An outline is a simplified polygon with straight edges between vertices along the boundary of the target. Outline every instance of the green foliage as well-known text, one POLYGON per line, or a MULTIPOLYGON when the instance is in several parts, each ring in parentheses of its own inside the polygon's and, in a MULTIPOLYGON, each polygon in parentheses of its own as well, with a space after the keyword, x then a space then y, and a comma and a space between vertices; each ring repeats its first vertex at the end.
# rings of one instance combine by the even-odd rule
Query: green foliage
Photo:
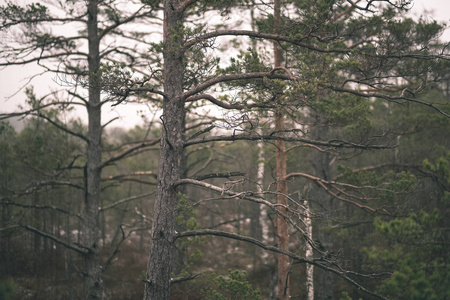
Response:
POLYGON ((253 288, 247 279, 247 275, 246 271, 232 270, 228 270, 228 277, 218 276, 215 280, 215 288, 210 290, 206 291, 206 295, 204 299, 211 300, 223 300, 232 299, 253 300, 257 300, 261 299, 259 290, 253 288))
POLYGON ((365 251, 372 262, 385 267, 390 267, 394 269, 393 275, 378 287, 378 292, 395 299, 445 299, 450 296, 450 292, 447 287, 450 283, 450 275, 446 267, 449 262, 449 250, 445 232, 442 227, 443 216, 437 210, 432 213, 420 212, 411 214, 405 218, 398 218, 388 221, 383 221, 379 218, 375 218, 374 225, 376 229, 388 242, 389 247, 373 247, 365 251))
POLYGON ((8 300, 13 299, 15 293, 16 287, 17 289, 16 284, 12 278, 10 277, 6 277, 8 278, 1 279, 0 282, 0 299, 3 300, 8 300))
POLYGON ((434 261, 426 266, 426 267, 420 263, 418 263, 416 258, 412 257, 408 257, 407 259, 401 259, 400 268, 394 272, 390 279, 386 280, 378 289, 380 293, 396 299, 415 299, 413 300, 428 299, 434 300, 443 299, 447 299, 450 295, 447 287, 450 282, 450 277, 443 264, 448 263, 443 261, 434 261))
POLYGON ((246 52, 242 51, 235 57, 230 58, 230 64, 226 69, 221 70, 223 74, 228 73, 236 74, 250 72, 266 72, 271 70, 271 67, 266 65, 266 64, 258 52, 254 51, 252 48, 248 48, 246 52))
POLYGON ((425 169, 432 171, 443 177, 449 185, 450 183, 450 151, 448 151, 445 156, 443 156, 437 159, 436 163, 432 163, 427 159, 424 160, 423 165, 425 169))
MULTIPOLYGON (((347 292, 344 291, 344 293, 343 291, 340 297, 339 300, 352 300, 352 299, 347 292)), ((362 298, 359 298, 359 300, 362 300, 362 298)))
MULTIPOLYGON (((110 95, 114 97, 125 97, 127 89, 132 88, 134 85, 133 75, 124 62, 119 63, 113 63, 101 64, 98 73, 95 77, 98 79, 97 85, 98 83, 101 89, 110 95)), ((91 76, 91 82, 93 77, 95 76, 91 76)), ((86 85, 90 83, 86 83, 86 85)))
POLYGON ((351 94, 334 94, 328 97, 324 97, 316 101, 312 100, 309 103, 313 109, 324 115, 332 124, 335 123, 341 125, 355 125, 359 127, 362 123, 367 122, 367 118, 370 113, 370 103, 367 99, 358 97, 351 94))
MULTIPOLYGON (((183 277, 189 275, 192 268, 193 267, 200 262, 203 257, 203 252, 199 249, 201 245, 205 243, 205 238, 196 236, 197 237, 186 238, 182 239, 181 243, 186 247, 185 249, 186 261, 185 266, 181 273, 182 274, 175 274, 179 277, 183 277)), ((185 194, 179 193, 178 198, 178 213, 176 219, 177 227, 181 230, 195 230, 199 228, 199 225, 195 217, 195 211, 193 207, 189 202, 187 197, 185 194)))
MULTIPOLYGON (((14 129, 8 122, 0 121, 0 161, 1 177, 2 179, 0 184, 1 188, 9 186, 11 189, 10 181, 14 178, 13 174, 17 171, 16 167, 14 151, 16 136, 14 129)), ((6 194, 6 190, 1 192, 6 194)))
POLYGON ((391 201, 398 195, 402 193, 406 193, 412 190, 417 179, 412 173, 401 171, 403 172, 397 173, 391 171, 379 174, 377 172, 365 170, 355 172, 350 168, 343 166, 339 166, 338 170, 340 174, 340 180, 347 183, 358 186, 363 186, 372 187, 373 191, 377 192, 378 198, 391 201))
POLYGON ((343 291, 339 299, 340 300, 352 300, 352 299, 348 294, 348 293, 344 291, 344 293, 343 291))
POLYGON ((187 230, 193 230, 198 229, 198 225, 196 220, 195 217, 195 211, 191 204, 189 203, 186 195, 184 194, 179 193, 178 200, 178 214, 176 218, 177 225, 181 226, 187 230))
POLYGON ((424 239, 428 234, 432 235, 428 238, 433 238, 433 235, 438 234, 438 232, 433 232, 434 227, 442 217, 439 211, 436 211, 430 214, 423 211, 418 212, 420 213, 413 213, 403 219, 396 219, 386 222, 377 217, 374 222, 375 229, 388 238, 396 240, 397 242, 406 243, 415 243, 419 238, 421 242, 430 242, 432 240, 424 239))
POLYGON ((28 4, 24 7, 15 4, 11 2, 7 2, 6 6, 0 6, 0 14, 1 28, 6 28, 15 25, 19 23, 24 23, 33 24, 43 20, 48 17, 48 8, 39 3, 34 3, 28 4))

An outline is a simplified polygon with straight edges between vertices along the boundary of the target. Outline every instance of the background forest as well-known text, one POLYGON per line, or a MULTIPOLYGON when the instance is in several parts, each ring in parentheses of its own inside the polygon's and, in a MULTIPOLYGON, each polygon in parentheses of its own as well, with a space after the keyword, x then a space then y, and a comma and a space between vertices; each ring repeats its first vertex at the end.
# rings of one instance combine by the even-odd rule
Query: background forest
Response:
POLYGON ((414 20, 404 17, 412 1, 341 0, 237 1, 214 0, 116 1, 89 0, 18 4, 10 1, 0 7, 0 66, 38 64, 58 82, 61 88, 39 96, 30 85, 25 88, 26 104, 15 113, 0 114, 0 299, 409 299, 450 299, 450 218, 450 58, 447 41, 439 40, 445 26, 425 19, 414 20), (104 120, 101 112, 112 107, 118 110, 133 103, 147 105, 140 125, 128 130, 115 126, 114 120, 104 120), (73 113, 81 107, 88 113, 86 121, 73 113))

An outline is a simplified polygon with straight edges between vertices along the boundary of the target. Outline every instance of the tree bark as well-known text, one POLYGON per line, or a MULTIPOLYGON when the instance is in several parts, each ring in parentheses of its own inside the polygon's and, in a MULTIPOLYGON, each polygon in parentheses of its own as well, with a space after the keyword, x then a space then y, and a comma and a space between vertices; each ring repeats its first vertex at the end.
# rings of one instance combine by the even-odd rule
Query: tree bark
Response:
POLYGON ((178 194, 175 184, 180 178, 182 170, 184 118, 184 100, 181 96, 183 84, 182 38, 178 32, 181 28, 182 14, 181 7, 178 1, 172 0, 164 0, 164 7, 164 89, 165 97, 163 101, 163 114, 161 118, 163 127, 160 148, 160 162, 158 176, 157 195, 154 210, 150 251, 144 293, 144 300, 163 300, 169 298, 170 288, 171 262, 173 258, 173 250, 176 237, 176 214, 178 194))
MULTIPOLYGON (((306 282, 307 300, 314 300, 314 265, 310 264, 306 264, 306 282)), ((313 231, 310 208, 307 200, 303 201, 305 209, 305 227, 308 238, 311 242, 313 238, 313 231)), ((305 255, 306 259, 312 261, 314 257, 313 256, 313 248, 311 244, 307 241, 305 255)))
POLYGON ((84 229, 82 234, 83 246, 89 251, 84 257, 84 299, 102 299, 103 287, 99 254, 99 210, 101 163, 101 134, 102 130, 101 121, 101 103, 100 95, 101 89, 98 71, 100 62, 99 51, 99 41, 97 20, 98 6, 97 0, 90 0, 88 4, 88 22, 87 22, 89 49, 88 61, 89 75, 89 102, 87 106, 88 118, 88 143, 87 148, 86 179, 86 190, 85 203, 83 213, 83 221, 84 229))
MULTIPOLYGON (((287 214, 287 206, 288 204, 286 196, 288 191, 287 187, 287 183, 285 179, 286 175, 286 155, 285 142, 277 139, 276 144, 277 149, 276 153, 277 175, 277 199, 278 209, 282 214, 287 214)), ((279 254, 278 257, 278 278, 277 289, 280 300, 290 298, 289 293, 288 273, 289 271, 289 259, 287 256, 279 254)), ((289 242, 288 225, 286 221, 282 216, 278 215, 277 218, 277 225, 278 247, 283 250, 289 250, 289 242)), ((284 118, 283 113, 277 110, 276 115, 276 131, 279 132, 284 129, 284 118)))
MULTIPOLYGON (((284 214, 287 214, 287 191, 288 193, 287 183, 285 179, 287 173, 286 160, 286 155, 285 142, 282 140, 276 140, 276 157, 277 179, 277 198, 278 210, 284 214)), ((278 278, 277 285, 278 299, 282 300, 290 298, 288 277, 289 269, 289 258, 284 255, 278 255, 278 278)), ((277 218, 277 225, 278 247, 283 250, 289 250, 289 242, 288 225, 286 221, 282 216, 278 215, 277 218)), ((283 136, 283 132, 285 128, 283 111, 281 106, 278 106, 275 113, 275 130, 277 134, 283 136)), ((281 8, 279 0, 274 0, 274 33, 277 34, 280 26, 280 16, 281 8)), ((281 67, 282 61, 282 50, 280 46, 277 42, 274 42, 274 68, 281 67)), ((275 101, 279 102, 279 95, 275 101)))

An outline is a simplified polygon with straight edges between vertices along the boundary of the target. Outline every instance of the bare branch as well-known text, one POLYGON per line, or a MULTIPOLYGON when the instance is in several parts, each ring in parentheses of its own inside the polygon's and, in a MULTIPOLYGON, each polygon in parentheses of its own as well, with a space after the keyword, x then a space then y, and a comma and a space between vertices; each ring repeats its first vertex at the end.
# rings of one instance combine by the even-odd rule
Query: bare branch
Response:
POLYGON ((142 5, 138 10, 128 17, 122 20, 116 22, 111 26, 104 28, 99 34, 99 38, 101 39, 106 35, 118 27, 124 24, 126 24, 132 22, 141 17, 143 17, 147 16, 150 12, 146 11, 142 13, 141 12, 146 6, 142 5))
POLYGON ((420 104, 421 105, 427 106, 435 110, 446 117, 450 119, 450 113, 444 111, 434 105, 434 104, 419 100, 415 98, 405 97, 403 92, 398 96, 392 96, 385 94, 373 92, 365 92, 333 86, 325 86, 335 91, 348 93, 367 98, 377 98, 386 100, 392 102, 400 103, 400 101, 406 101, 420 104))
POLYGON ((22 225, 20 226, 43 237, 51 240, 67 248, 75 251, 83 255, 85 255, 89 253, 89 251, 88 250, 74 245, 70 243, 64 241, 52 235, 39 230, 33 227, 26 225, 22 225))
POLYGON ((233 135, 228 135, 216 136, 204 137, 196 139, 185 141, 184 146, 186 147, 197 144, 219 141, 231 141, 246 140, 250 141, 271 140, 282 140, 290 142, 301 142, 306 144, 336 148, 343 148, 362 149, 366 150, 373 149, 391 149, 397 146, 383 145, 369 145, 359 144, 347 141, 341 140, 331 140, 327 142, 323 141, 317 141, 304 138, 297 136, 286 136, 264 135, 254 135, 243 133, 245 134, 233 135))
MULTIPOLYGON (((302 173, 289 173, 283 180, 287 180, 294 177, 302 177, 307 178, 313 181, 323 189, 329 194, 337 199, 351 204, 363 209, 373 212, 377 211, 376 210, 368 206, 360 204, 356 202, 340 196, 330 190, 326 185, 331 183, 327 181, 322 179, 308 174, 302 173)), ((345 195, 349 196, 349 193, 345 195)), ((352 195, 351 195, 351 197, 356 197, 352 195)), ((341 192, 343 192, 342 189, 341 192)))
POLYGON ((53 125, 58 128, 65 132, 77 137, 85 141, 86 142, 88 142, 88 138, 83 135, 80 133, 75 132, 64 126, 60 124, 48 117, 40 113, 39 113, 35 115, 46 120, 53 125))
POLYGON ((29 188, 22 192, 13 194, 14 195, 0 197, 0 201, 1 200, 12 198, 16 198, 22 196, 27 195, 39 190, 40 188, 51 185, 59 186, 57 185, 73 187, 84 191, 84 187, 80 186, 68 181, 47 180, 49 181, 43 181, 35 183, 32 187, 29 188))
POLYGON ((80 105, 84 106, 84 104, 82 103, 67 101, 59 101, 55 102, 52 102, 47 104, 41 105, 38 107, 33 108, 25 111, 19 112, 5 113, 1 113, 0 116, 0 120, 8 119, 9 118, 22 116, 33 115, 33 113, 52 106, 59 105, 80 105))
POLYGON ((129 197, 116 201, 113 203, 107 206, 103 207, 99 209, 100 213, 102 211, 108 210, 122 204, 139 199, 143 198, 148 197, 154 194, 156 192, 150 192, 152 193, 148 193, 140 195, 129 197))
MULTIPOLYGON (((299 263, 304 263, 311 264, 320 268, 326 271, 331 272, 345 280, 362 291, 367 294, 375 297, 379 299, 388 300, 388 299, 378 294, 372 292, 367 289, 349 277, 348 276, 346 271, 328 266, 328 262, 322 258, 318 259, 309 260, 303 257, 301 257, 292 252, 284 250, 274 246, 267 245, 256 239, 250 237, 228 232, 221 231, 208 229, 204 229, 202 230, 190 231, 178 233, 177 238, 189 237, 196 236, 216 236, 223 237, 246 242, 254 245, 266 250, 277 253, 285 255, 289 257, 295 261, 299 263)), ((359 275, 352 272, 350 272, 354 275, 359 275)))
POLYGON ((82 56, 86 58, 87 60, 88 56, 86 53, 80 52, 65 52, 63 53, 59 53, 46 55, 42 55, 25 60, 14 61, 0 62, 0 66, 22 65, 23 65, 38 61, 52 58, 75 56, 82 56))
POLYGON ((156 139, 150 141, 142 142, 134 146, 129 148, 118 154, 104 161, 100 166, 100 168, 103 168, 115 161, 119 160, 125 157, 129 156, 133 154, 139 150, 146 147, 152 146, 160 142, 160 139, 156 139))
POLYGON ((3 201, 0 202, 1 205, 21 207, 23 208, 42 209, 49 209, 57 211, 62 213, 80 218, 80 215, 78 214, 74 214, 71 212, 59 207, 51 205, 39 205, 23 204, 15 202, 3 201))
POLYGON ((217 31, 206 33, 198 36, 186 42, 184 46, 186 49, 196 44, 204 41, 208 39, 217 37, 222 36, 246 36, 256 38, 276 41, 281 42, 286 42, 311 50, 324 53, 337 53, 346 54, 350 52, 350 47, 347 49, 334 49, 320 48, 315 46, 311 44, 303 43, 300 41, 310 36, 308 35, 295 39, 277 34, 268 33, 264 33, 246 30, 217 30, 217 31))

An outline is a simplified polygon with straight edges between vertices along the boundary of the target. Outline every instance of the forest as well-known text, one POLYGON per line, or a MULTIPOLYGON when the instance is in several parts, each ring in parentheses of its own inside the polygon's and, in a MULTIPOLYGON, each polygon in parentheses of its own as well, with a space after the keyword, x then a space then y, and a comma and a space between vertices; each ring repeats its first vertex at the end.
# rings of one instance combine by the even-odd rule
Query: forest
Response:
POLYGON ((50 74, 59 87, 43 93, 31 81, 20 90, 24 103, 11 113, 0 112, 0 300, 82 299, 86 300, 129 299, 159 300, 292 299, 322 300, 379 299, 450 299, 450 42, 440 38, 447 26, 428 18, 407 18, 414 0, 52 0, 37 2, 4 1, 0 5, 0 73, 14 66, 39 66, 41 71, 31 76, 50 74), (118 118, 105 118, 105 112, 138 104, 142 107, 139 126, 120 127, 118 118))

